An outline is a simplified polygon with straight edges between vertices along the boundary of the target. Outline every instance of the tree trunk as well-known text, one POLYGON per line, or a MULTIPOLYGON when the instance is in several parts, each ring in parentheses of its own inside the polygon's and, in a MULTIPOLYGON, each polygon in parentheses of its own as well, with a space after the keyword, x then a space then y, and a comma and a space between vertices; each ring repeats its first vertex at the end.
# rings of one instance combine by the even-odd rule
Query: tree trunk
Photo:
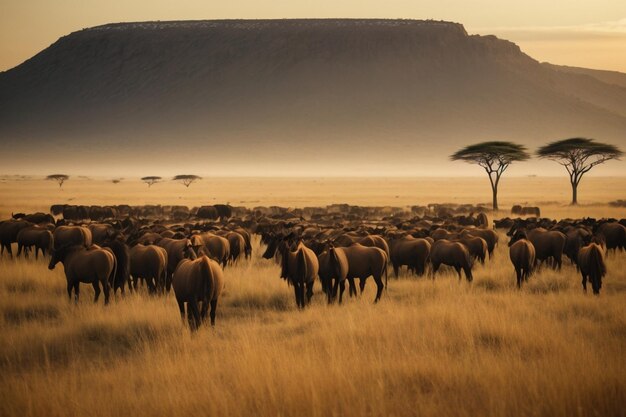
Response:
POLYGON ((493 211, 498 210, 497 193, 497 188, 495 187, 492 188, 493 198, 493 211))
POLYGON ((577 205, 577 186, 576 182, 572 182, 571 184, 572 188, 572 200, 571 205, 577 205))

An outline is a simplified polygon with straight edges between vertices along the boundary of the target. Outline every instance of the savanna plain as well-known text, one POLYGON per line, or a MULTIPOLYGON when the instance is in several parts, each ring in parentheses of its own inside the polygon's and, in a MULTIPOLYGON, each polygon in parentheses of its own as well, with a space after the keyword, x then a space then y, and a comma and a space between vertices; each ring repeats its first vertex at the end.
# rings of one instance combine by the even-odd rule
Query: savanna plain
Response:
MULTIPOLYGON (((291 289, 279 278, 280 268, 271 260, 264 260, 258 235, 254 237, 253 258, 225 268, 225 291, 219 303, 216 327, 205 326, 193 335, 180 318, 174 296, 154 297, 143 291, 116 297, 108 307, 92 303, 93 289, 83 284, 79 305, 68 302, 62 266, 49 272, 46 260, 0 258, 0 416, 125 416, 129 415, 294 416, 626 416, 626 253, 609 254, 601 296, 583 293, 576 268, 567 261, 560 272, 544 269, 532 276, 522 290, 517 289, 504 233, 493 257, 483 265, 475 265, 474 283, 469 284, 448 270, 433 279, 402 274, 392 279, 379 304, 372 304, 375 287, 370 279, 361 297, 345 299, 343 305, 327 305, 318 282, 311 306, 298 312, 291 289)), ((228 203, 247 207, 277 205, 293 207, 322 206, 332 203, 403 206, 441 202, 477 204, 491 201, 487 178, 392 179, 205 179, 186 188, 170 181, 148 187, 137 180, 71 179, 60 190, 55 184, 34 178, 6 177, 0 180, 0 215, 3 220, 14 212, 48 211, 50 204, 200 204, 228 203)), ((541 206, 543 217, 626 217, 626 209, 608 206, 609 201, 625 198, 626 178, 587 178, 580 184, 580 206, 568 206, 569 190, 566 178, 504 178, 500 192, 501 212, 489 213, 490 220, 505 216, 514 202, 541 206)))

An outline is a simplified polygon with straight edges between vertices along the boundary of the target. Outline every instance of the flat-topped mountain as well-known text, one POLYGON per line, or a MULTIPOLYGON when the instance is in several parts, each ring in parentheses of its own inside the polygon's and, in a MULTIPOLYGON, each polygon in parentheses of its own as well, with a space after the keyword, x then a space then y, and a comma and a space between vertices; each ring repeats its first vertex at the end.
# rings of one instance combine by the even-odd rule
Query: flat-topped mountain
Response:
POLYGON ((522 52, 516 44, 490 36, 468 35, 461 24, 435 21, 360 19, 235 20, 127 23, 108 24, 71 33, 17 67, 0 74, 0 152, 7 156, 4 170, 23 168, 26 153, 43 168, 66 161, 78 170, 105 169, 114 161, 121 168, 167 164, 169 160, 224 175, 253 174, 255 166, 287 172, 330 174, 422 174, 422 168, 450 167, 445 159, 455 148, 472 141, 500 139, 521 141, 531 146, 569 136, 588 136, 619 144, 626 131, 626 88, 618 76, 541 64, 522 52))

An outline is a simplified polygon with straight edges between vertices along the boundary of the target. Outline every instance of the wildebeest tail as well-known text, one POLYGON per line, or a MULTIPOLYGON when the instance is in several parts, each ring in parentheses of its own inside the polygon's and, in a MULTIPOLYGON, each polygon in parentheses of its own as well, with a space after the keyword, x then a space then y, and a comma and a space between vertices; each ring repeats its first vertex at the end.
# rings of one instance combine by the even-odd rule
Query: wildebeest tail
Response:
POLYGON ((308 267, 307 262, 305 251, 301 247, 297 254, 297 274, 296 278, 299 283, 304 284, 308 274, 307 267, 308 267))

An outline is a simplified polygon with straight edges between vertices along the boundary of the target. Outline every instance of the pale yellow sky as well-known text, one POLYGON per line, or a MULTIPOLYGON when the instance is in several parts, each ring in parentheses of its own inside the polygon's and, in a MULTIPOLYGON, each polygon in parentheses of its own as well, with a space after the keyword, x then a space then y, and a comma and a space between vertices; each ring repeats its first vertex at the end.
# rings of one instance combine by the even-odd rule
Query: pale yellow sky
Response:
POLYGON ((315 1, 285 0, 280 1, 234 0, 220 2, 203 0, 180 0, 176 1, 154 0, 0 0, 0 71, 12 68, 53 43, 60 37, 77 30, 106 23, 127 21, 247 18, 304 18, 309 17, 326 18, 335 17, 433 19, 449 20, 464 24, 470 34, 492 34, 516 42, 526 53, 539 60, 553 63, 626 72, 626 0, 562 1, 528 0, 524 1, 484 0, 429 0, 425 1, 407 0, 319 0, 315 1))

